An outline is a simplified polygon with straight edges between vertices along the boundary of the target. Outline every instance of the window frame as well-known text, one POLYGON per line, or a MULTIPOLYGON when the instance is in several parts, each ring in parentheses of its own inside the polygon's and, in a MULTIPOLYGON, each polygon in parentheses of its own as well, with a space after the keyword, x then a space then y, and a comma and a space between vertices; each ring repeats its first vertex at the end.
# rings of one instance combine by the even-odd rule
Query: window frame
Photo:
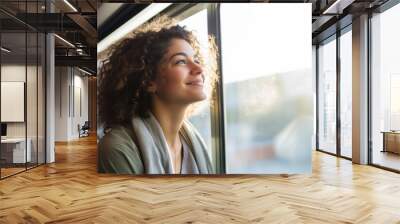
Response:
POLYGON ((171 17, 179 21, 189 17, 202 10, 207 8, 208 28, 208 34, 214 36, 218 50, 218 55, 217 62, 219 77, 212 96, 214 105, 212 106, 211 115, 211 124, 213 163, 215 165, 216 173, 222 175, 227 174, 226 155, 226 129, 225 118, 224 93, 223 82, 224 76, 222 68, 222 64, 221 29, 220 21, 221 13, 220 9, 221 3, 187 3, 173 4, 163 11, 161 14, 171 17))
MULTIPOLYGON (((211 142, 212 146, 212 162, 215 166, 215 170, 216 174, 226 174, 225 143, 225 135, 223 99, 223 84, 222 64, 221 57, 217 58, 219 77, 212 95, 214 106, 213 104, 210 111, 211 121, 211 134, 212 138, 211 142)), ((208 35, 214 35, 219 55, 221 55, 221 45, 220 22, 220 3, 201 3, 195 4, 187 3, 185 4, 173 4, 162 13, 179 21, 183 20, 203 10, 207 10, 207 19, 208 35)))

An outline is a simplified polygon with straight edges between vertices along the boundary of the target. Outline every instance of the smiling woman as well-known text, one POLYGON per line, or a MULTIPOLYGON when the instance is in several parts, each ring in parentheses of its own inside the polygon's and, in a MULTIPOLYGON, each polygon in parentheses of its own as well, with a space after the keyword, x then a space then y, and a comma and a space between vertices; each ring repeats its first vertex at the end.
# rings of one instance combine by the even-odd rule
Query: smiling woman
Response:
POLYGON ((210 48, 207 56, 201 54, 199 43, 193 34, 167 17, 159 17, 133 32, 132 36, 123 40, 109 51, 108 60, 104 61, 99 74, 99 111, 101 122, 105 128, 105 134, 99 143, 99 159, 98 164, 99 172, 108 173, 131 174, 209 174, 214 173, 207 150, 202 138, 194 127, 187 120, 197 104, 206 99, 209 94, 208 90, 212 90, 217 79, 216 64, 216 50, 213 38, 210 38, 210 48))

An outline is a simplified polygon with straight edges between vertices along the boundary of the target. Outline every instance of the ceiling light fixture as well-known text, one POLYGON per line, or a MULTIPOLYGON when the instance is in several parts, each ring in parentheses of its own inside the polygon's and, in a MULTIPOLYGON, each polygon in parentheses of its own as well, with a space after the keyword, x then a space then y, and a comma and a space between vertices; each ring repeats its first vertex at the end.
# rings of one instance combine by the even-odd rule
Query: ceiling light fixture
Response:
POLYGON ((78 12, 78 10, 69 2, 67 1, 69 0, 63 0, 74 12, 78 12))
POLYGON ((322 14, 342 14, 344 9, 355 1, 356 0, 337 0, 325 10, 324 11, 322 14))
POLYGON ((3 51, 7 53, 10 53, 12 51, 4 47, 1 47, 1 49, 0 47, 1 51, 3 51))
POLYGON ((56 34, 53 35, 58 38, 58 39, 62 41, 73 48, 76 48, 75 45, 74 45, 70 42, 60 36, 56 34))
POLYGON ((159 13, 173 3, 154 3, 152 4, 151 4, 141 11, 135 16, 129 20, 110 34, 110 35, 106 36, 103 40, 98 43, 97 48, 97 52, 99 53, 105 50, 111 45, 115 43, 121 39, 129 33, 159 13))
POLYGON ((93 74, 85 70, 78 67, 78 71, 79 70, 84 73, 90 76, 93 75, 93 74))

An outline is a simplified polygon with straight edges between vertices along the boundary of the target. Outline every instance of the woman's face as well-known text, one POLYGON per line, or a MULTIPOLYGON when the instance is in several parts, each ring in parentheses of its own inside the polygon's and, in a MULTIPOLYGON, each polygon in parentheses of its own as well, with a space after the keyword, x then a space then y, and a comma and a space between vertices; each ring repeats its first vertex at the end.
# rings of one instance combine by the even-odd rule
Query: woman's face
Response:
POLYGON ((153 92, 155 92, 159 98, 169 103, 184 105, 190 104, 199 101, 204 100, 206 97, 203 86, 204 82, 204 71, 198 59, 196 58, 194 50, 188 42, 182 39, 171 39, 170 45, 160 64, 156 80, 151 84, 151 88, 153 88, 153 92))

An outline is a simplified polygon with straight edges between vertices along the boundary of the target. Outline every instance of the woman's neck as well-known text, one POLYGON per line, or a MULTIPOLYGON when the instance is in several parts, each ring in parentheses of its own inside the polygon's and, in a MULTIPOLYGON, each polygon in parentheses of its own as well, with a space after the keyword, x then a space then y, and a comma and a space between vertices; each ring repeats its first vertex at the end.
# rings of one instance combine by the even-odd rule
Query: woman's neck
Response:
POLYGON ((165 137, 168 144, 175 152, 180 149, 181 145, 179 136, 179 132, 181 128, 186 114, 187 106, 169 105, 163 104, 162 102, 158 102, 153 104, 152 111, 153 115, 155 116, 159 123, 163 131, 165 137))

